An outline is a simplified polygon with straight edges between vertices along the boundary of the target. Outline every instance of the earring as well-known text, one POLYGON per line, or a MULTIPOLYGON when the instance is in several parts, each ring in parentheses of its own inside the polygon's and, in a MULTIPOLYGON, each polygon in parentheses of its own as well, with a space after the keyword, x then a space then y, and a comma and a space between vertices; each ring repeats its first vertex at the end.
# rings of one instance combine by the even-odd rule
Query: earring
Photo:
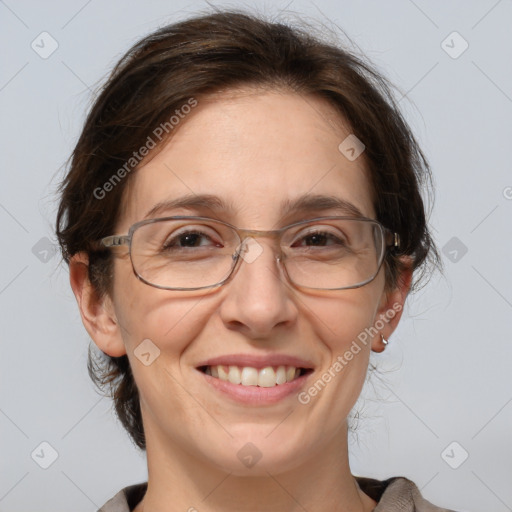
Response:
POLYGON ((383 337, 382 333, 380 333, 381 336, 381 340, 385 347, 386 346, 387 346, 389 342, 383 337))

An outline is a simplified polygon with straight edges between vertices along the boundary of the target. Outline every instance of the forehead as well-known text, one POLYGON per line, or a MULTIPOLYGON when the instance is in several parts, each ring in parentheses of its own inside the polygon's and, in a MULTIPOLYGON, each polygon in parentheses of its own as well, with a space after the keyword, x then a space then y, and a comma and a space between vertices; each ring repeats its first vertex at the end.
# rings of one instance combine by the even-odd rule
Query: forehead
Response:
MULTIPOLYGON (((124 229, 147 216, 164 216, 164 211, 155 209, 156 205, 179 200, 187 196, 191 203, 201 203, 200 196, 217 196, 225 209, 215 207, 216 216, 239 226, 266 229, 279 223, 285 213, 296 214, 289 208, 292 202, 302 198, 301 206, 308 205, 308 196, 328 196, 353 206, 352 215, 358 210, 363 216, 374 217, 371 188, 364 153, 355 159, 350 159, 339 147, 351 134, 351 128, 344 118, 325 100, 311 95, 307 96, 286 92, 245 89, 198 99, 198 105, 175 126, 172 135, 157 153, 138 167, 125 191, 118 227, 124 229)), ((207 214, 214 202, 204 201, 202 208, 178 206, 166 214, 207 214)), ((325 201, 320 212, 329 208, 329 201, 325 201)))

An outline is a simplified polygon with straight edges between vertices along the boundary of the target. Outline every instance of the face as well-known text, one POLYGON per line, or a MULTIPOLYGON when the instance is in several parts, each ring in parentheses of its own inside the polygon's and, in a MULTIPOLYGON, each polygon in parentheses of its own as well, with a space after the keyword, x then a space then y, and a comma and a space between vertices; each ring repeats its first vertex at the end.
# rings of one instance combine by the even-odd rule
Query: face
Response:
MULTIPOLYGON (((372 339, 352 352, 352 359, 336 365, 365 329, 371 327, 397 298, 384 293, 383 268, 374 280, 361 288, 326 292, 298 290, 289 284, 279 266, 271 238, 260 238, 261 254, 252 262, 243 261, 232 279, 218 289, 189 292, 162 290, 148 285, 135 278, 128 257, 116 257, 112 312, 117 328, 103 349, 112 355, 128 354, 139 391, 149 452, 152 446, 172 457, 190 456, 202 464, 210 464, 241 475, 272 468, 273 472, 289 470, 342 443, 347 417, 361 391, 365 379, 372 339), (288 394, 277 395, 274 388, 256 387, 256 398, 240 397, 217 386, 219 379, 204 374, 197 366, 213 358, 244 355, 258 367, 271 357, 286 356, 300 360, 297 364, 311 369, 288 394), (133 353, 144 339, 159 349, 159 355, 146 367, 133 353), (238 458, 243 452, 262 455, 261 463, 249 470, 238 458), (316 393, 307 391, 320 380, 316 393)), ((288 93, 245 91, 230 95, 201 100, 160 152, 137 170, 128 188, 116 233, 124 233, 158 203, 188 195, 212 194, 231 204, 232 210, 212 210, 205 207, 164 210, 153 216, 196 215, 220 219, 241 228, 270 230, 313 217, 346 214, 338 210, 297 211, 283 216, 280 208, 284 201, 292 201, 305 194, 334 196, 356 206, 365 217, 375 218, 369 179, 363 156, 349 161, 337 147, 350 133, 350 129, 323 100, 288 93)), ((382 334, 389 336, 392 323, 388 323, 382 334)))

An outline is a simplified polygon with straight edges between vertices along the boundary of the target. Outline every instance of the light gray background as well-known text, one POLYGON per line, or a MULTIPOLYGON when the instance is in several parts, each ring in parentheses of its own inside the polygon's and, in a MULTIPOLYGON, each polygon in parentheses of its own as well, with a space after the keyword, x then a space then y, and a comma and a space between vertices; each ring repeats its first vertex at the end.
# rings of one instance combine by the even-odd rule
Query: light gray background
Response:
MULTIPOLYGON (((455 236, 445 253, 446 279, 434 278, 424 290, 410 300, 406 313, 386 352, 373 358, 385 373, 381 379, 374 377, 358 406, 362 415, 356 439, 351 437, 351 459, 353 474, 382 478, 403 474, 415 481, 429 501, 461 511, 512 511, 512 388, 509 376, 512 358, 512 177, 510 151, 512 144, 512 4, 511 0, 453 1, 397 0, 389 1, 295 1, 287 9, 302 15, 338 24, 407 96, 400 102, 432 165, 438 191, 431 221, 441 249, 455 236), (470 44, 457 59, 448 55, 440 44, 455 30, 470 44), (455 470, 451 466, 461 462, 465 450, 470 456, 455 470), (455 450, 443 451, 455 440, 455 450)), ((135 450, 113 415, 110 402, 96 393, 86 371, 87 336, 68 282, 67 270, 51 252, 54 240, 55 188, 63 174, 63 165, 77 139, 90 98, 90 92, 134 41, 166 22, 178 20, 208 6, 204 2, 162 1, 0 1, 0 35, 3 52, 0 71, 1 143, 0 223, 2 239, 0 287, 1 334, 0 413, 0 511, 94 511, 124 486, 146 480, 145 458, 135 450), (48 31, 60 46, 48 59, 42 59, 30 46, 42 31, 48 31), (58 459, 47 469, 42 469, 30 455, 45 440, 58 452, 58 459)), ((288 2, 250 3, 268 14, 288 6, 288 2)), ((462 39, 447 39, 453 53, 461 49, 462 39)), ((213 5, 244 6, 237 2, 213 5)))

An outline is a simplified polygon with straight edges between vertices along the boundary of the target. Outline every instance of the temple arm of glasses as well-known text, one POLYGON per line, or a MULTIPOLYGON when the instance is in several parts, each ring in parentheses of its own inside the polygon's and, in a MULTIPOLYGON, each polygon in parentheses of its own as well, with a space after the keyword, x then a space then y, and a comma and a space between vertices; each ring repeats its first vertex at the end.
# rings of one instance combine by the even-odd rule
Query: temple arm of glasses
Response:
POLYGON ((396 248, 400 248, 400 238, 399 234, 388 229, 386 229, 386 243, 387 247, 392 246, 396 248))
POLYGON ((130 237, 127 235, 114 235, 105 237, 100 240, 93 243, 93 248, 99 250, 107 248, 119 247, 125 245, 129 245, 130 241, 130 237))

